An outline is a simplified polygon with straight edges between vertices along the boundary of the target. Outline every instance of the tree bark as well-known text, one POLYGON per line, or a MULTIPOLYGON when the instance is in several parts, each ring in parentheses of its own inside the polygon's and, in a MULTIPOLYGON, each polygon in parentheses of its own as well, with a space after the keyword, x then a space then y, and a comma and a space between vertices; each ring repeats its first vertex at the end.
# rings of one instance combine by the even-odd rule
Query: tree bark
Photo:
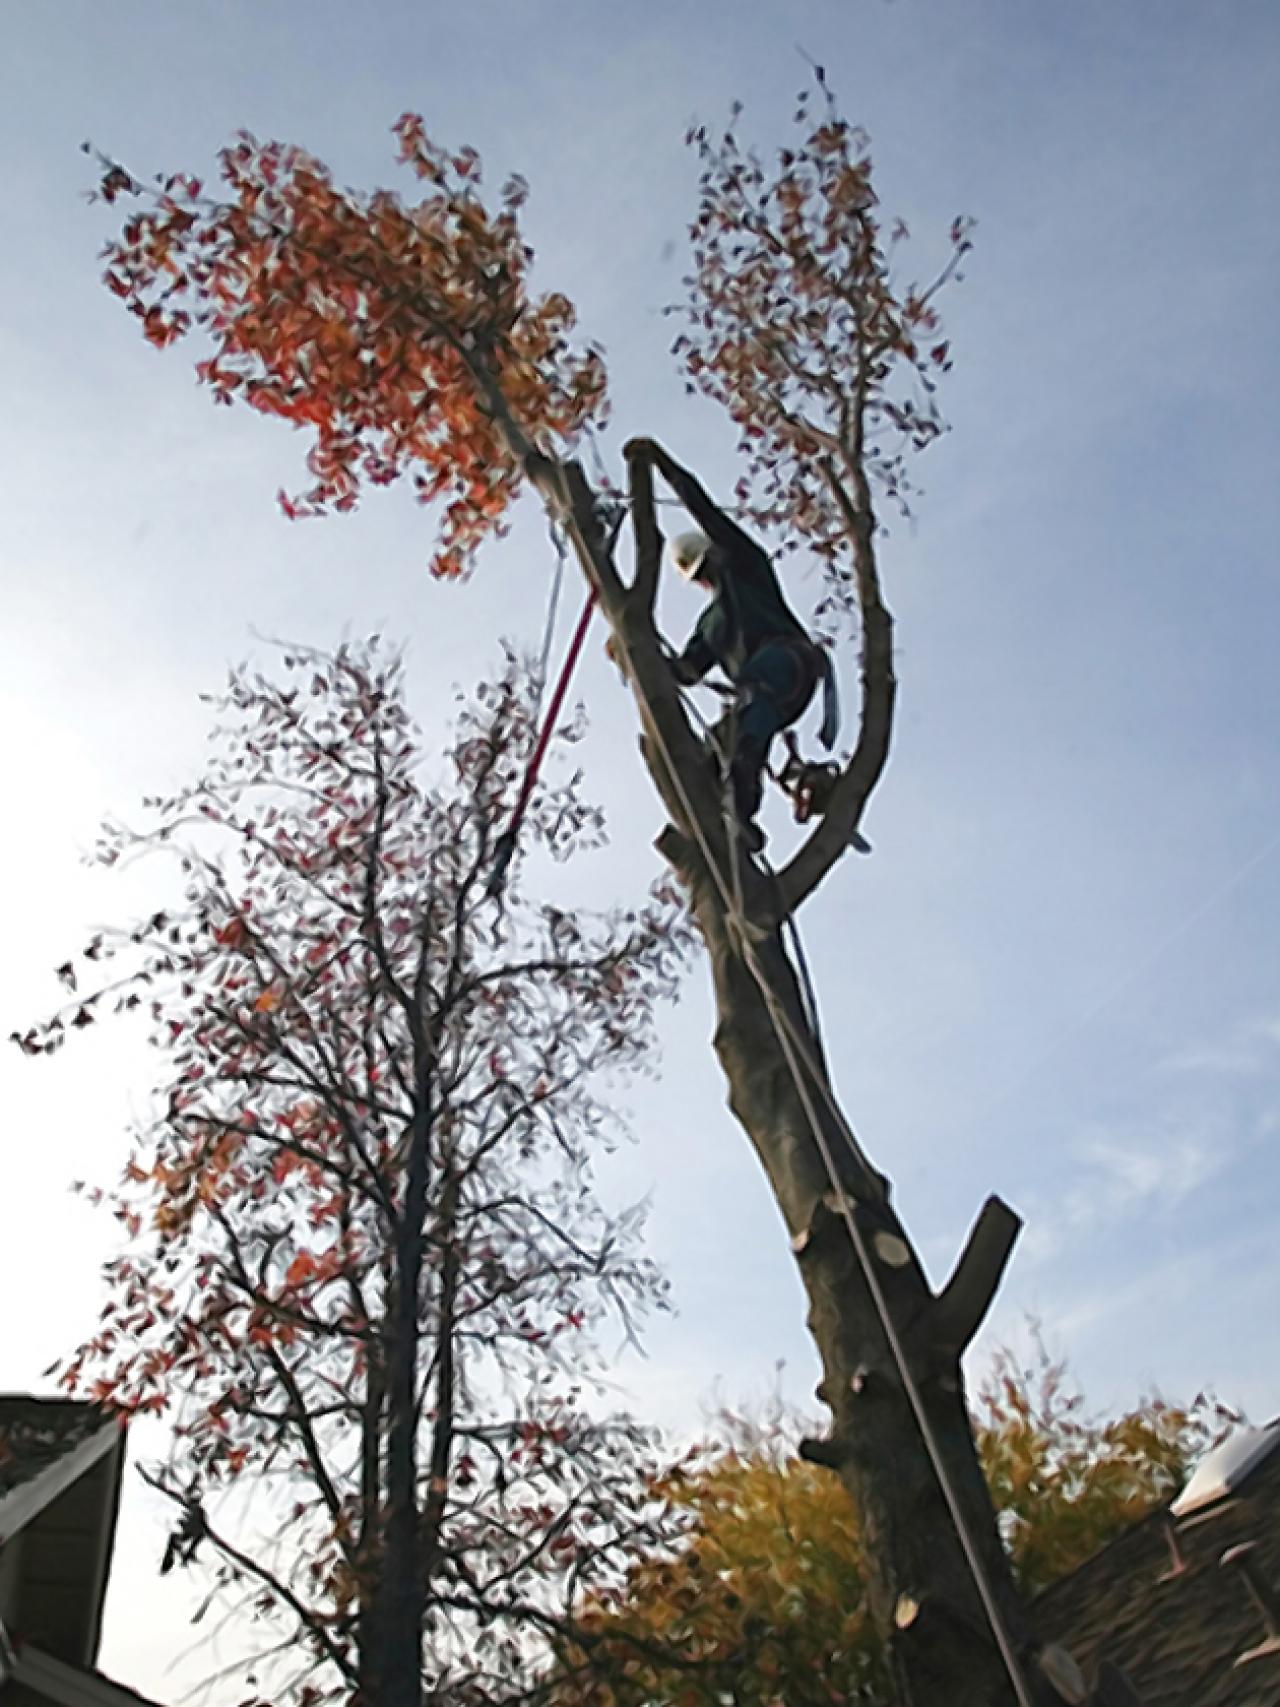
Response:
POLYGON ((419 1319, 429 1178, 430 1090, 426 1072, 420 1060, 415 1114, 411 1129, 403 1205, 394 1248, 394 1283, 389 1303, 385 1536, 379 1557, 377 1604, 371 1623, 377 1650, 361 1657, 374 1680, 373 1707, 422 1707, 422 1635, 426 1597, 418 1490, 418 1377, 419 1319))
MULTIPOLYGON (((831 1095, 789 958, 776 929, 755 946, 755 956, 792 1028, 807 1042, 809 1104, 802 1098, 768 1004, 745 957, 718 888, 697 850, 679 831, 668 829, 658 843, 686 883, 709 951, 719 1018, 714 1043, 728 1086, 728 1103, 756 1150, 787 1226, 809 1302, 808 1324, 824 1366, 819 1395, 833 1415, 830 1437, 805 1444, 805 1456, 836 1471, 853 1499, 862 1527, 869 1607, 887 1646, 890 1667, 903 1707, 1005 1707, 1020 1700, 997 1641, 847 1226, 841 1192, 855 1220, 909 1367, 964 1525, 1023 1670, 1028 1700, 1057 1701, 1031 1665, 1030 1625, 1014 1588, 969 1425, 960 1361, 1011 1248, 1016 1218, 996 1200, 987 1207, 951 1286, 937 1300, 889 1200, 888 1182, 857 1159, 828 1099, 831 1095), (810 1120, 815 1106, 841 1188, 835 1192, 810 1120)), ((749 913, 768 914, 767 879, 744 861, 744 897, 749 913)))
POLYGON ((889 1182, 869 1164, 838 1110, 781 933, 783 924, 839 859, 887 760, 893 713, 892 621, 880 598, 866 481, 854 485, 863 505, 849 508, 865 646, 859 740, 827 815, 786 870, 771 877, 737 853, 725 830, 718 767, 690 725, 653 627, 652 606, 661 546, 646 475, 631 468, 637 572, 630 588, 623 583, 598 524, 590 490, 577 463, 550 464, 510 429, 508 439, 552 513, 564 523, 617 642, 640 711, 645 762, 673 821, 657 844, 686 885, 710 958, 718 1017, 714 1046, 728 1085, 729 1104, 756 1151, 786 1224, 809 1300, 808 1325, 824 1367, 819 1395, 833 1414, 830 1438, 807 1444, 807 1455, 837 1472, 854 1502, 862 1526, 868 1602, 902 1707, 1049 1707, 1061 1700, 1035 1665, 1031 1624, 1016 1591, 978 1459, 965 1400, 960 1358, 985 1314, 1012 1246, 1017 1218, 995 1199, 988 1203, 950 1284, 937 1299, 889 1200, 889 1182), (881 1318, 886 1308, 918 1401, 914 1405, 881 1318), (855 1226, 871 1272, 864 1267, 854 1243, 855 1226))

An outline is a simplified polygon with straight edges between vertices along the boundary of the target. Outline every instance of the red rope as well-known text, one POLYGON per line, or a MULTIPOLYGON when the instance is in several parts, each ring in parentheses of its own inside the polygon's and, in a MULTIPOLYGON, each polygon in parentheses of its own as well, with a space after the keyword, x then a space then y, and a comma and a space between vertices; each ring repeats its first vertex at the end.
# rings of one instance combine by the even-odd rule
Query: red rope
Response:
POLYGON ((521 825, 529 804, 566 695, 580 656, 596 603, 596 593, 593 588, 588 595, 572 638, 541 729, 532 752, 508 828, 499 839, 495 854, 494 868, 488 886, 489 894, 500 895, 514 853, 521 825))

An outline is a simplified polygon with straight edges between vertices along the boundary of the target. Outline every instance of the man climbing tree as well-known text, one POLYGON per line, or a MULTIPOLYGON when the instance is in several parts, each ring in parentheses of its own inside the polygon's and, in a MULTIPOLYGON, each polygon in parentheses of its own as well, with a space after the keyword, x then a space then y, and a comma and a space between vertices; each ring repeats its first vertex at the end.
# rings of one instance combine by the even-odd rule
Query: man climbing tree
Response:
POLYGON ((679 573, 711 594, 691 639, 672 665, 678 683, 695 685, 717 666, 736 690, 737 705, 725 718, 722 733, 741 838, 752 852, 764 847, 764 835, 755 821, 761 802, 763 773, 774 737, 802 717, 820 679, 824 688, 824 713, 820 738, 827 751, 835 744, 838 705, 830 656, 812 640, 786 602, 769 557, 757 543, 713 502, 698 480, 652 440, 636 438, 623 447, 629 465, 647 464, 659 471, 703 531, 681 534, 672 544, 672 558, 679 573))
MULTIPOLYGON (((907 229, 881 224, 866 135, 840 117, 819 73, 817 103, 801 95, 798 138, 771 169, 729 133, 691 132, 701 170, 684 334, 673 345, 690 385, 723 406, 739 431, 746 464, 739 495, 753 526, 782 528, 825 562, 828 606, 856 624, 861 650, 857 737, 817 824, 778 872, 762 873, 725 831, 720 772, 690 721, 653 620, 662 552, 647 455, 631 459, 628 492, 635 556, 629 573, 576 451, 608 404, 600 350, 573 347, 574 308, 563 294, 534 295, 519 214, 528 186, 513 176, 489 206, 475 151, 444 149, 411 114, 396 123, 401 158, 419 180, 418 200, 341 190, 313 156, 241 135, 220 157, 226 200, 210 201, 196 178, 172 176, 131 215, 107 254, 106 282, 160 348, 197 329, 211 347, 197 371, 221 402, 237 398, 315 432, 309 492, 281 501, 291 516, 352 508, 362 487, 410 474, 421 499, 444 506, 435 573, 457 578, 501 527, 522 488, 531 486, 565 535, 606 620, 637 705, 646 764, 671 821, 657 844, 683 882, 709 955, 718 1013, 715 1042, 733 1110, 757 1153, 784 1220, 807 1293, 832 1429, 807 1452, 840 1475, 861 1513, 867 1538, 868 1600, 901 1701, 909 1707, 993 1707, 1055 1700, 1001 1545, 966 1414, 961 1359, 987 1311, 1021 1224, 996 1197, 986 1202, 949 1283, 936 1294, 889 1201, 889 1188, 842 1112, 786 933, 849 847, 888 760, 896 696, 891 621, 882 593, 872 495, 904 509, 912 492, 906 460, 943 432, 935 391, 951 362, 935 301, 971 246, 967 220, 953 221, 949 255, 928 283, 902 283, 898 254, 907 229)), ((100 187, 107 200, 146 194, 128 171, 107 158, 100 187)))

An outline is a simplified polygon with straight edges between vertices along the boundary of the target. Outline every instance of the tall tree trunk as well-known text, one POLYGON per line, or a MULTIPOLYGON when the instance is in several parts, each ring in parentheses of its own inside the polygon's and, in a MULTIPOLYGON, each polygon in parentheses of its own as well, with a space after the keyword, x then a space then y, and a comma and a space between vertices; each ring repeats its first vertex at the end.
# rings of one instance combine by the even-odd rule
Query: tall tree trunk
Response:
POLYGON ((657 844, 687 886, 710 957, 718 1015, 715 1048, 729 1086, 729 1104, 757 1152, 786 1223, 809 1300, 808 1323, 824 1368, 819 1395, 833 1413, 830 1439, 808 1443, 808 1455, 838 1473, 857 1507, 865 1541, 867 1598, 903 1707, 1056 1707, 1062 1700, 1035 1664, 1031 1624, 1013 1583, 968 1418, 960 1360, 990 1305, 1019 1227, 1017 1219, 997 1198, 988 1199, 948 1285, 936 1297, 889 1201, 889 1182, 849 1145, 850 1127, 839 1114, 781 934, 782 924, 834 864, 885 765, 893 706, 892 623, 880 600, 871 547, 871 513, 850 512, 865 643, 859 741, 822 824, 779 879, 732 852, 725 830, 718 768, 685 714, 652 621, 661 547, 646 459, 629 465, 637 569, 629 587, 620 577, 589 486, 575 461, 552 465, 529 447, 495 390, 493 410, 553 515, 563 523, 609 623, 641 714, 644 762, 673 820, 657 844), (890 1321, 916 1398, 914 1405, 882 1319, 890 1321))
POLYGON ((429 1176, 430 1109, 427 1088, 420 1082, 410 1142, 401 1222, 397 1232, 388 1339, 386 1517, 377 1589, 378 1603, 372 1626, 377 1646, 370 1658, 376 1693, 370 1707, 422 1707, 422 1637, 426 1592, 422 1555, 418 1493, 418 1441, 419 1317, 429 1176))
MULTIPOLYGON (((688 838, 670 828, 658 843, 688 885, 710 955, 718 1013, 715 1048, 727 1081, 730 1105, 757 1152, 787 1225, 809 1301, 808 1323, 824 1367, 819 1395, 833 1415, 829 1439, 805 1443, 805 1455, 837 1472, 856 1505, 864 1535, 868 1601, 875 1624, 886 1637, 891 1670, 904 1707, 1006 1707, 1019 1701, 952 1512, 948 1506, 845 1217, 853 1216, 907 1363, 965 1531, 1023 1670, 1031 1700, 1058 1701, 1037 1672, 1027 1672, 1031 1629, 1014 1587, 977 1457, 965 1403, 960 1356, 984 1314, 1016 1232, 1017 1220, 994 1199, 988 1204, 952 1283, 936 1298, 888 1198, 888 1183, 855 1155, 834 1105, 791 962, 776 928, 749 949, 777 1000, 777 1024, 706 866, 688 838), (837 1192, 813 1129, 814 1113, 840 1184, 837 1192), (809 1058, 797 1084, 793 1036, 809 1058)), ((769 881, 743 861, 743 898, 748 914, 767 915, 769 881)))

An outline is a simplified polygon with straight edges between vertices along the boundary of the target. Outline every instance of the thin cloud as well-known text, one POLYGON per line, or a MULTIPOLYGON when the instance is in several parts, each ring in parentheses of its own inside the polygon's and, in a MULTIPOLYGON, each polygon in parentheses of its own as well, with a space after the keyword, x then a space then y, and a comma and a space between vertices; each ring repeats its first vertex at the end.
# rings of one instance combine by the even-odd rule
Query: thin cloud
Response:
POLYGON ((1171 1053, 1158 1063, 1157 1071, 1173 1074, 1239 1077, 1250 1077, 1280 1069, 1280 1019, 1268 1015, 1241 1020, 1220 1040, 1198 1043, 1171 1053))

